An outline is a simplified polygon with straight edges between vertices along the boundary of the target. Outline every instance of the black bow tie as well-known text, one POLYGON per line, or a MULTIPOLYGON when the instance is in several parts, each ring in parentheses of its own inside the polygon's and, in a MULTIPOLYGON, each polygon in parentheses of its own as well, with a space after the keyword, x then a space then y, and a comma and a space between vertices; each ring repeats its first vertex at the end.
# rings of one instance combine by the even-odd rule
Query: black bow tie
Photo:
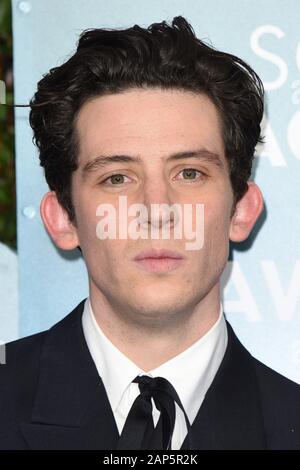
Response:
POLYGON ((175 422, 175 401, 183 412, 185 417, 189 438, 190 426, 188 418, 178 395, 176 391, 169 381, 161 377, 152 378, 144 375, 136 377, 133 381, 139 383, 140 394, 136 399, 133 404, 128 415, 117 446, 118 450, 157 449, 171 449, 171 443, 175 422), (152 397, 157 408, 160 412, 160 416, 156 427, 154 429, 152 413, 152 397))

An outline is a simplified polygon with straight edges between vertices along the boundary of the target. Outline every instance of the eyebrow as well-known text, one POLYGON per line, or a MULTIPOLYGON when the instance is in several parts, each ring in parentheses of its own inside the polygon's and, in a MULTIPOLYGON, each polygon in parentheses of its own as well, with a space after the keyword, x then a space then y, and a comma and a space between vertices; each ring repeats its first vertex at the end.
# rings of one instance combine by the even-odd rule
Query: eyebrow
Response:
MULTIPOLYGON (((96 157, 92 160, 86 163, 83 167, 81 171, 84 178, 88 176, 88 174, 95 172, 100 168, 104 168, 112 164, 117 162, 128 163, 142 163, 142 160, 140 156, 132 156, 120 154, 116 155, 101 155, 96 157)), ((199 149, 197 150, 185 151, 174 153, 168 156, 165 160, 165 162, 182 160, 191 158, 195 158, 212 164, 222 169, 224 168, 223 162, 219 155, 210 151, 206 149, 199 149)))

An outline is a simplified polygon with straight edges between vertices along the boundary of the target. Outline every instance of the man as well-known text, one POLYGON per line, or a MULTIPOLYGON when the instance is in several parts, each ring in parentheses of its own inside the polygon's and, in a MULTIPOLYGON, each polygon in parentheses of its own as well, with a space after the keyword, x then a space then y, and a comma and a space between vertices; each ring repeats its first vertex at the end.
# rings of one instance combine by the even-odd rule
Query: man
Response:
POLYGON ((0 369, 0 448, 9 449, 300 449, 300 387, 254 359, 239 342, 224 316, 220 300, 220 278, 228 258, 229 241, 240 242, 247 238, 263 209, 263 199, 258 186, 249 180, 255 147, 260 138, 260 124, 263 113, 263 89, 260 79, 250 67, 238 58, 211 48, 200 41, 184 18, 176 17, 170 26, 164 22, 145 29, 135 26, 126 30, 88 30, 81 35, 76 53, 65 63, 51 70, 38 84, 38 89, 31 103, 30 121, 50 189, 41 202, 41 215, 46 228, 57 246, 65 251, 80 247, 89 274, 89 298, 83 301, 64 319, 49 330, 7 345, 6 362, 0 369), (122 199, 130 207, 142 207, 138 221, 141 236, 115 236, 113 228, 106 238, 99 217, 110 211, 120 223, 122 199), (179 208, 189 207, 193 231, 203 236, 195 250, 187 247, 188 237, 145 237, 155 229, 161 234, 166 225, 173 236, 181 222, 188 225, 179 208), (178 208, 165 219, 163 210, 151 211, 155 204, 178 208))

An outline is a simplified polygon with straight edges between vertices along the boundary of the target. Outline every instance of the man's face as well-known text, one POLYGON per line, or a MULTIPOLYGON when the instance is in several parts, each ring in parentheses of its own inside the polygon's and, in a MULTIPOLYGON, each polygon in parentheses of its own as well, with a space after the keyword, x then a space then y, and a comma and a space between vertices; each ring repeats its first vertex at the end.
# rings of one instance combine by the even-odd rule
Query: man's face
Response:
POLYGON ((105 301, 121 316, 139 323, 163 322, 178 318, 202 303, 208 303, 218 296, 219 280, 228 258, 229 232, 233 202, 233 196, 221 132, 221 125, 216 107, 206 96, 183 91, 152 89, 142 90, 134 89, 123 93, 99 97, 87 102, 80 110, 76 124, 80 143, 79 156, 79 167, 73 175, 72 194, 77 222, 77 233, 89 275, 91 296, 105 301), (103 203, 111 204, 118 211, 120 196, 127 196, 127 206, 136 203, 144 204, 149 212, 149 229, 151 225, 150 210, 152 204, 190 204, 193 209, 193 221, 195 221, 196 204, 204 204, 204 246, 197 250, 186 250, 187 238, 176 239, 171 235, 170 239, 151 239, 150 234, 148 239, 99 239, 96 234, 96 226, 100 219, 96 214, 97 207, 103 203), (150 248, 167 249, 179 252, 184 258, 175 269, 154 271, 144 269, 133 259, 142 251, 150 248), (107 156, 124 155, 140 158, 139 162, 115 162, 83 171, 87 164, 99 156, 107 156), (193 152, 200 150, 205 151, 219 158, 205 158, 203 151, 201 158, 192 157, 169 160, 170 155, 181 152, 193 152))

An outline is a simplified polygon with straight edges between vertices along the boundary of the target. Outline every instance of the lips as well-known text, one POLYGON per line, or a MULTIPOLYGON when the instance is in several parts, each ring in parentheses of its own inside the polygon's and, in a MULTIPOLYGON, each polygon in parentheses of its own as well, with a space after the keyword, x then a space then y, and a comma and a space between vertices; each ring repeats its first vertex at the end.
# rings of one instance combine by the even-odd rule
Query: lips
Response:
POLYGON ((146 259, 183 259, 183 256, 179 253, 174 251, 168 250, 161 250, 149 249, 151 250, 147 250, 143 251, 137 255, 134 259, 136 261, 140 261, 146 259))
POLYGON ((134 259, 135 263, 138 268, 151 273, 158 273, 165 274, 175 270, 181 267, 184 262, 184 257, 179 253, 174 251, 168 250, 161 250, 149 249, 151 250, 146 250, 138 254, 134 259))

